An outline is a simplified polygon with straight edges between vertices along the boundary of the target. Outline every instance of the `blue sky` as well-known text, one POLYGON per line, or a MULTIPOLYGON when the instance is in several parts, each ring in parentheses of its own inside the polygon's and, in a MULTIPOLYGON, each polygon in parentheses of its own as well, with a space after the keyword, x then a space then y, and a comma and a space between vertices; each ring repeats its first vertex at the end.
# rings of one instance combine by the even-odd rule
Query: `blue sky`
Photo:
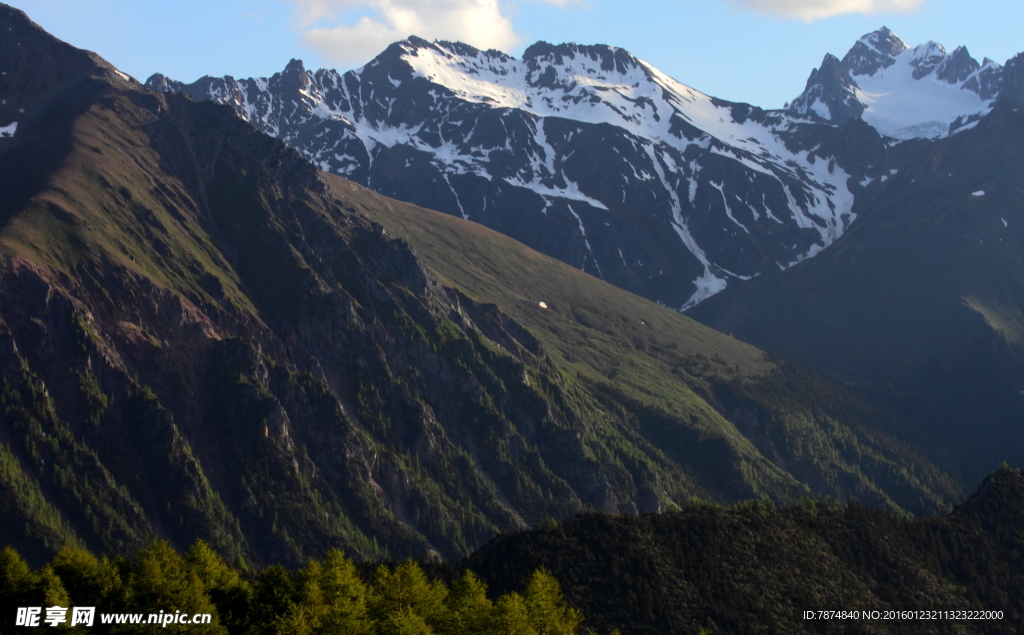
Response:
POLYGON ((976 59, 989 57, 1001 63, 1024 49, 1024 2, 1017 0, 780 0, 180 0, 173 2, 132 0, 8 0, 47 30, 70 44, 95 51, 120 69, 143 81, 155 71, 186 82, 204 75, 267 76, 281 70, 292 57, 305 60, 307 68, 331 67, 342 70, 360 66, 393 41, 414 33, 428 39, 459 39, 483 48, 497 48, 517 56, 533 41, 599 43, 622 47, 680 81, 713 96, 772 109, 800 93, 809 73, 828 51, 841 57, 858 37, 885 24, 913 46, 932 39, 950 50, 964 44, 976 59))

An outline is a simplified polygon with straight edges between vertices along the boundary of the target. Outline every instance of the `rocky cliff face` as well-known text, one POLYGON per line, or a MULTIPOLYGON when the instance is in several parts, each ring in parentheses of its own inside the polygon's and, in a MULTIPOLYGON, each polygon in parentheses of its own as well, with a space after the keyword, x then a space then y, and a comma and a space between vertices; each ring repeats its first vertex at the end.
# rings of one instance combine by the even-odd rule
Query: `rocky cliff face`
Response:
POLYGON ((1024 103, 1024 52, 1016 56, 1006 63, 1004 75, 1004 86, 1003 96, 1007 99, 1022 103, 1024 103))

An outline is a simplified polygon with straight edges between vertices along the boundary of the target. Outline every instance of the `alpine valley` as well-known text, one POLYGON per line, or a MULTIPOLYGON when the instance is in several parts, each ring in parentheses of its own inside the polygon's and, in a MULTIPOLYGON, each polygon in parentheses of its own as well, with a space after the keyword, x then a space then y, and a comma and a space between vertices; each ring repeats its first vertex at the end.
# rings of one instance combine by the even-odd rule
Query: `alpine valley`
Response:
MULTIPOLYGON (((816 627, 780 614, 738 618, 721 597, 765 597, 754 583, 776 569, 798 598, 898 603, 909 598, 968 604, 1003 600, 1013 628, 1021 624, 1018 571, 1021 472, 999 469, 968 504, 952 510, 1003 460, 1022 463, 1021 406, 1024 266, 1021 262, 1021 64, 976 63, 961 49, 947 56, 936 44, 909 49, 886 29, 864 37, 842 61, 828 57, 787 111, 771 111, 715 100, 677 82, 618 48, 535 44, 520 59, 455 43, 400 41, 359 71, 309 73, 296 61, 271 79, 204 79, 188 86, 156 75, 145 86, 96 56, 52 37, 20 11, 0 5, 0 446, 0 540, 41 566, 64 546, 169 561, 191 546, 265 573, 233 573, 233 588, 305 588, 276 564, 299 566, 339 548, 358 561, 421 557, 441 577, 497 535, 510 533, 465 562, 501 590, 548 561, 573 603, 597 615, 586 623, 629 632, 673 632, 712 623, 733 632, 766 632, 765 623, 816 627), (693 588, 657 568, 631 573, 619 603, 599 601, 613 588, 585 590, 580 575, 618 575, 631 565, 610 558, 610 570, 542 554, 638 544, 650 537, 653 559, 665 564, 682 552, 746 553, 733 569, 691 566, 693 588), (878 560, 851 546, 867 534, 893 549, 878 560), (673 581, 651 596, 649 579, 673 581), (768 547, 807 544, 781 555, 768 547), (647 605, 632 623, 626 610, 647 605)), ((255 610, 217 623, 253 624, 230 632, 278 632, 255 610)), ((297 592, 273 597, 284 612, 320 602, 297 592)), ((0 590, 11 588, 15 557, 0 551, 0 590)), ((37 578, 52 583, 68 551, 37 578)), ((142 571, 121 559, 101 566, 142 571)))

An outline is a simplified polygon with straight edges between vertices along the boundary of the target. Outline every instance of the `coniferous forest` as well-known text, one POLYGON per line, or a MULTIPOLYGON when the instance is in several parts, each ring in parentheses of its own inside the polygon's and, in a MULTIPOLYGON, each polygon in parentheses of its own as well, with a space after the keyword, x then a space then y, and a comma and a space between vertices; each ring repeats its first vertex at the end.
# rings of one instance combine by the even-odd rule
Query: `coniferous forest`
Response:
MULTIPOLYGON (((828 505, 808 500, 784 509, 755 500, 727 507, 695 502, 678 511, 634 517, 587 513, 560 523, 550 520, 533 530, 500 536, 461 562, 356 563, 335 549, 301 568, 229 566, 202 541, 181 556, 165 542, 153 542, 132 558, 98 558, 85 550, 65 547, 49 562, 34 569, 10 546, 0 553, 0 610, 12 617, 21 606, 102 606, 105 612, 148 613, 157 605, 190 614, 211 613, 211 633, 467 634, 658 633, 948 633, 1009 634, 1022 632, 1024 618, 1024 472, 1003 467, 984 481, 977 493, 945 517, 916 518, 856 504, 828 505)), ((144 632, 152 626, 96 625, 100 632, 144 632)))
MULTIPOLYGON (((338 550, 329 551, 322 561, 312 561, 296 572, 275 565, 255 572, 228 566, 206 543, 198 542, 181 556, 165 542, 157 540, 141 551, 134 560, 98 558, 84 549, 65 547, 43 568, 34 571, 10 546, 0 552, 0 602, 4 616, 15 616, 20 607, 102 607, 103 614, 143 615, 142 624, 104 624, 97 616, 90 627, 81 626, 71 631, 132 633, 161 628, 145 623, 154 606, 173 607, 173 612, 188 615, 211 614, 209 625, 172 627, 201 628, 202 632, 296 635, 306 633, 332 633, 358 635, 432 633, 498 634, 503 633, 566 635, 578 632, 581 614, 564 602, 557 582, 542 569, 533 573, 523 589, 489 600, 486 585, 469 569, 450 584, 427 578, 419 565, 411 560, 391 566, 382 564, 363 571, 338 550)), ((18 632, 6 619, 2 632, 18 632)))

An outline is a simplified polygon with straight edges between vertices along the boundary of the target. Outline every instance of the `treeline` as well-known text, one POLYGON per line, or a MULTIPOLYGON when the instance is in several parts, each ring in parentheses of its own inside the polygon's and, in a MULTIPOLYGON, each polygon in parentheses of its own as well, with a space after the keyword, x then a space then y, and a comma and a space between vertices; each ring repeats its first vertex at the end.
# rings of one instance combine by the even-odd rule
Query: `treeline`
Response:
POLYGON ((269 635, 298 635, 320 633, 347 635, 428 635, 432 634, 541 635, 567 635, 579 632, 583 616, 564 602, 558 583, 542 569, 532 573, 521 592, 509 592, 490 600, 485 583, 468 570, 451 583, 429 579, 417 563, 410 561, 392 566, 380 565, 364 576, 355 563, 334 549, 321 561, 312 561, 296 572, 275 565, 256 572, 228 565, 206 544, 198 541, 182 557, 166 542, 156 541, 133 558, 99 559, 86 550, 65 547, 40 570, 33 570, 13 547, 0 550, 0 609, 3 615, 1 633, 32 632, 17 624, 18 610, 36 606, 43 610, 37 625, 45 628, 46 607, 97 607, 93 626, 70 626, 70 610, 59 628, 81 633, 150 633, 162 627, 157 625, 101 624, 100 614, 125 614, 180 613, 184 615, 211 614, 210 625, 170 625, 166 628, 210 633, 269 635))

